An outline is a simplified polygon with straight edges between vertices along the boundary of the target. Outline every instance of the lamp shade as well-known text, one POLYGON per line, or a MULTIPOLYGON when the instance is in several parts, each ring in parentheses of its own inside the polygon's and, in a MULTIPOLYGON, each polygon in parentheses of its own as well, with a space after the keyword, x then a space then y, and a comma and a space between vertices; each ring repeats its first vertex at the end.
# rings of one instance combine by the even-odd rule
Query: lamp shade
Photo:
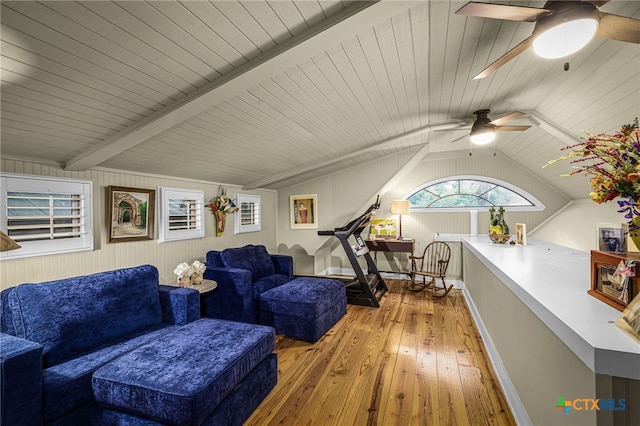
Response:
POLYGON ((532 46, 534 51, 538 56, 549 59, 561 58, 576 52, 585 46, 592 39, 596 32, 600 21, 600 14, 596 6, 588 2, 576 2, 574 6, 562 10, 538 21, 534 29, 532 46))
POLYGON ((409 208, 410 210, 409 201, 407 200, 394 200, 391 204, 391 214, 398 215, 405 215, 409 214, 409 208))

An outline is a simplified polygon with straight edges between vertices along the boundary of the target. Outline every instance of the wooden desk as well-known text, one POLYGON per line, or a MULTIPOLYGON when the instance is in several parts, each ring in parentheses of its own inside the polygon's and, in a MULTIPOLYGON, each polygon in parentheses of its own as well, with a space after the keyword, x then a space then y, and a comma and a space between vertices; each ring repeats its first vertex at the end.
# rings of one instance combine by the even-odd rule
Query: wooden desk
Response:
POLYGON ((409 253, 413 254, 414 248, 414 239, 405 239, 401 240, 393 239, 377 239, 375 240, 365 240, 365 244, 366 244, 370 251, 397 252, 409 253))
MULTIPOLYGON (((401 240, 393 239, 375 239, 373 240, 365 240, 365 243, 369 250, 375 252, 407 253, 413 255, 414 251, 415 241, 412 239, 405 239, 401 240)), ((410 267, 408 272, 398 271, 381 271, 384 272, 401 273, 410 274, 410 267)))

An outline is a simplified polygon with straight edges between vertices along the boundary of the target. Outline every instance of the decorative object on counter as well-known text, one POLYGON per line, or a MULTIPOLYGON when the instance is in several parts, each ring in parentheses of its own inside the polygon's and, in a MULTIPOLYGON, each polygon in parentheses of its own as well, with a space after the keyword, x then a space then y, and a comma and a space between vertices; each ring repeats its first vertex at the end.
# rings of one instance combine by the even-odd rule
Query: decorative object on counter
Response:
POLYGON ((624 310, 622 315, 615 321, 615 325, 621 329, 640 344, 640 293, 630 302, 624 310))
POLYGON ((638 128, 638 117, 632 123, 622 125, 620 132, 611 135, 603 134, 593 135, 586 131, 587 137, 583 142, 562 148, 571 152, 557 159, 549 161, 544 167, 548 166, 558 161, 570 159, 574 170, 564 176, 571 176, 579 174, 590 176, 591 191, 589 195, 595 203, 604 203, 620 197, 617 202, 620 208, 618 212, 623 213, 628 224, 630 236, 638 248, 640 248, 640 176, 640 132, 638 128))
POLYGON ((235 213, 239 210, 234 201, 226 196, 226 189, 220 188, 220 194, 214 199, 216 200, 206 205, 211 209, 215 216, 216 220, 216 236, 222 236, 224 231, 227 215, 235 213))
POLYGON ((627 253, 627 240, 626 236, 628 233, 626 223, 596 223, 596 229, 597 249, 601 251, 607 251, 621 253, 627 253))
POLYGON ((191 282, 195 285, 201 284, 203 280, 203 275, 206 269, 206 265, 197 260, 192 263, 191 267, 192 269, 191 282))
POLYGON ((184 286, 191 284, 191 277, 193 273, 193 269, 188 263, 184 262, 180 264, 179 263, 173 273, 177 276, 179 285, 184 286))
POLYGON ((509 232, 509 228, 507 224, 504 219, 504 208, 500 206, 497 214, 493 205, 489 210, 490 215, 489 238, 495 243, 505 244, 510 238, 509 232))
POLYGON ((516 243, 518 244, 525 245, 527 244, 526 235, 526 224, 522 223, 516 223, 516 243))
POLYGON ((591 250, 591 287, 588 293, 596 298, 621 311, 627 306, 629 301, 639 294, 637 274, 635 265, 640 262, 640 253, 618 253, 606 251, 601 251, 591 250))

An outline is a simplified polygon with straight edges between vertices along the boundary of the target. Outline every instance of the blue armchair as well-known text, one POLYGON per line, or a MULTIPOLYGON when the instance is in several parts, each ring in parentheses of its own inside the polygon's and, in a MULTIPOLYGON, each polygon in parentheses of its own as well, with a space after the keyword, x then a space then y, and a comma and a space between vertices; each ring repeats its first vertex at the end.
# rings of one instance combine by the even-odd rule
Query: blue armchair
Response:
POLYGON ((206 263, 207 267, 204 278, 215 280, 218 284, 217 291, 203 298, 204 309, 207 317, 218 318, 251 323, 260 323, 260 294, 293 280, 293 260, 291 256, 269 254, 263 245, 248 245, 243 247, 226 249, 222 251, 209 251, 206 256, 206 263))

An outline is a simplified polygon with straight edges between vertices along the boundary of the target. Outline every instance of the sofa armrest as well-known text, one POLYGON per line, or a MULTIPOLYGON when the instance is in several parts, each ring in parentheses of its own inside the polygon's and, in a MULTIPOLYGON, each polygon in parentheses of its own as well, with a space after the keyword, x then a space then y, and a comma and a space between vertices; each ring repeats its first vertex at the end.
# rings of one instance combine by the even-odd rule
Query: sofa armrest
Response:
POLYGON ((34 425, 43 423, 42 400, 42 381, 43 371, 42 366, 43 348, 40 344, 0 332, 0 395, 3 395, 0 399, 0 425, 34 425))
POLYGON ((196 320, 200 318, 200 295, 198 291, 190 288, 185 288, 163 285, 159 285, 160 300, 163 316, 163 323, 182 325, 196 320))
POLYGON ((251 323, 254 322, 254 315, 252 305, 253 293, 251 272, 245 269, 237 268, 227 268, 207 267, 203 278, 215 280, 217 283, 217 289, 213 292, 203 297, 202 299, 207 317, 232 320, 251 323))
POLYGON ((293 279, 293 260, 292 256, 286 255, 280 255, 270 254, 271 259, 275 267, 275 273, 285 275, 293 279))

